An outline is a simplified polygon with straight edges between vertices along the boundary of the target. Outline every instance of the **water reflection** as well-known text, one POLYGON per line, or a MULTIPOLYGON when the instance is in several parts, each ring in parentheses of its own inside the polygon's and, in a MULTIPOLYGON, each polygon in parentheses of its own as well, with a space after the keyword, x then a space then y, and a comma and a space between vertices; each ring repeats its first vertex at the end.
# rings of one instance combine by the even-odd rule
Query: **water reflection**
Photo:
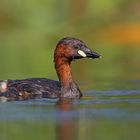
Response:
POLYGON ((12 102, 0 103, 0 111, 1 109, 0 118, 0 139, 5 140, 16 140, 20 138, 21 140, 26 139, 32 139, 37 140, 41 139, 56 140, 94 140, 102 140, 115 139, 123 140, 125 136, 126 140, 132 140, 135 136, 135 140, 139 140, 140 120, 140 110, 139 112, 140 104, 140 90, 111 90, 101 91, 91 90, 84 93, 84 97, 79 100, 69 100, 61 99, 59 100, 41 99, 32 100, 16 102, 16 101, 12 102))
POLYGON ((57 105, 56 103, 58 110, 56 128, 57 135, 56 133, 56 135, 58 140, 74 140, 78 139, 78 120, 77 115, 78 117, 78 111, 74 112, 77 114, 74 118, 74 116, 70 115, 70 113, 73 109, 73 107, 72 100, 70 99, 60 99, 59 101, 58 99, 57 105))

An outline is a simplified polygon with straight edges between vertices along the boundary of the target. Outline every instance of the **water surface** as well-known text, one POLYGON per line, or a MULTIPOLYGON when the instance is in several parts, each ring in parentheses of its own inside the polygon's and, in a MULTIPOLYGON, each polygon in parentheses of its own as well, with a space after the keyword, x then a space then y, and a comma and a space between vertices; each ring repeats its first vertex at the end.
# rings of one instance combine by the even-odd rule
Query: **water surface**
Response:
POLYGON ((0 112, 0 139, 5 140, 28 139, 32 139, 36 140, 41 139, 46 139, 57 140, 55 139, 64 140, 68 140, 73 139, 78 140, 86 140, 84 139, 93 140, 125 140, 123 139, 131 140, 133 139, 138 140, 140 136, 139 132, 140 128, 140 89, 131 89, 127 90, 89 90, 84 92, 84 97, 79 100, 63 100, 61 101, 57 99, 54 100, 50 99, 40 99, 24 101, 17 101, 2 103, 0 105, 1 114, 0 112))

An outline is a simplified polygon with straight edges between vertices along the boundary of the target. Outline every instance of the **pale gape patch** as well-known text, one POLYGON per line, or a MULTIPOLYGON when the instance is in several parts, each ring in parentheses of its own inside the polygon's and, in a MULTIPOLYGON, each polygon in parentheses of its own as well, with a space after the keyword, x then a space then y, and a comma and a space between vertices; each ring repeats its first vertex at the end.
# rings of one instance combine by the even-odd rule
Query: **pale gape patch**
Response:
POLYGON ((87 56, 82 50, 78 50, 78 54, 82 56, 82 57, 86 57, 87 56))

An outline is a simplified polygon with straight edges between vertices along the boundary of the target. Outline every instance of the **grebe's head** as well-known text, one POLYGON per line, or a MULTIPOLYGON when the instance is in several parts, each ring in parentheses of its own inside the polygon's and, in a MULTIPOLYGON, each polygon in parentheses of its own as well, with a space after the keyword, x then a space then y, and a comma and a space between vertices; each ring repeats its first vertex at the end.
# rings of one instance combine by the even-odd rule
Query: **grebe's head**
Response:
POLYGON ((66 38, 61 39, 58 43, 56 47, 54 57, 68 58, 66 59, 70 60, 84 58, 99 58, 100 56, 100 55, 88 48, 84 42, 78 39, 70 37, 66 37, 66 38))

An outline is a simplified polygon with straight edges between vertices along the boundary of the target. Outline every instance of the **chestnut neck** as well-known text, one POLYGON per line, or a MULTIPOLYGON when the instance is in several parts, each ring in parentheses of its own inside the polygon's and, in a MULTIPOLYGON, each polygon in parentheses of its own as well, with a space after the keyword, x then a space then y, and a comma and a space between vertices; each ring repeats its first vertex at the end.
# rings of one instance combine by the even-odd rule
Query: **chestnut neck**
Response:
POLYGON ((69 58, 61 57, 55 57, 55 66, 58 77, 61 85, 61 87, 68 87, 73 83, 74 83, 72 76, 70 65, 71 64, 71 60, 67 59, 69 58))
POLYGON ((61 89, 60 90, 60 97, 65 98, 79 98, 83 95, 82 94, 79 88, 75 82, 74 81, 72 77, 72 75, 70 65, 73 58, 72 58, 70 54, 71 54, 73 50, 71 49, 73 48, 67 47, 66 49, 66 46, 61 44, 57 45, 57 46, 55 50, 54 57, 55 68, 60 82, 61 89))

